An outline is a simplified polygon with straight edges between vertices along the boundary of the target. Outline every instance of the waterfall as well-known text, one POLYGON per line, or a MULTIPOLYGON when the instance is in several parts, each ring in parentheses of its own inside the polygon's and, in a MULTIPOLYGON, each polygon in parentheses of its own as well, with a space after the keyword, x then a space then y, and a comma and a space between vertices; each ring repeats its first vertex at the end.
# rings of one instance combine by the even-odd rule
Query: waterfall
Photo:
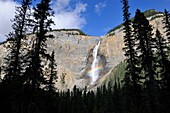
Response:
POLYGON ((98 53, 98 49, 100 45, 100 40, 97 45, 94 47, 93 52, 93 61, 91 67, 91 74, 90 74, 92 81, 91 83, 93 84, 98 78, 100 73, 100 68, 98 67, 100 67, 98 63, 99 63, 98 56, 97 57, 98 53))

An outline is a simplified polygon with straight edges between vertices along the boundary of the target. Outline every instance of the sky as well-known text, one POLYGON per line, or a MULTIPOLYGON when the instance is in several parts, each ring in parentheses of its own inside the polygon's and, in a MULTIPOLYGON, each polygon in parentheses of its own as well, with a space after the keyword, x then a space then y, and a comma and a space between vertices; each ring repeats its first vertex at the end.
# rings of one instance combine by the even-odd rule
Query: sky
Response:
MULTIPOLYGON (((105 35, 108 31, 123 22, 122 11, 122 5, 120 1, 121 0, 52 0, 51 5, 51 6, 55 13, 55 17, 53 17, 53 19, 56 25, 51 27, 54 29, 63 29, 61 28, 70 29, 80 29, 85 33, 89 35, 96 36, 101 36, 105 35)), ((0 42, 5 40, 6 39, 5 35, 7 35, 12 30, 11 26, 12 26, 10 19, 13 19, 15 14, 15 6, 20 6, 20 1, 22 0, 0 0, 0 42)), ((158 11, 164 11, 165 8, 170 11, 170 0, 129 0, 130 9, 129 10, 131 14, 131 17, 133 17, 137 8, 143 11, 150 9, 155 9, 158 11)), ((34 6, 41 1, 39 0, 32 0, 33 2, 33 6, 34 6)))

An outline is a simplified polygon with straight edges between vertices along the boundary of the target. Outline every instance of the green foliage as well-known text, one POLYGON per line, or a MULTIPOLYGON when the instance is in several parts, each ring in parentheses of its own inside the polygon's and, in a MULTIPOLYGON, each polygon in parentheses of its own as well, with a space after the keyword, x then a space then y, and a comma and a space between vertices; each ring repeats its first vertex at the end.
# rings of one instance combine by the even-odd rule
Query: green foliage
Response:
MULTIPOLYGON (((114 31, 123 27, 123 23, 121 23, 121 24, 117 26, 110 30, 107 34, 109 34, 114 31)), ((113 35, 114 35, 114 34, 113 33, 113 35)))
POLYGON ((56 29, 52 31, 78 31, 80 33, 78 34, 71 34, 74 35, 82 35, 87 36, 87 34, 85 34, 82 30, 78 29, 56 29))
POLYGON ((124 77, 125 73, 125 70, 127 65, 125 61, 121 61, 123 62, 120 62, 120 64, 118 64, 115 68, 113 72, 113 75, 115 75, 115 78, 116 76, 120 78, 120 80, 124 77))
POLYGON ((112 86, 114 86, 114 83, 117 81, 118 77, 120 81, 122 81, 125 75, 126 66, 127 66, 126 62, 124 61, 121 62, 116 66, 115 67, 108 76, 106 80, 103 82, 106 83, 109 81, 110 81, 112 86))
MULTIPOLYGON (((151 20, 155 20, 153 19, 161 17, 164 15, 156 15, 159 14, 164 14, 161 12, 159 12, 153 9, 149 9, 151 10, 147 10, 143 12, 145 17, 147 18, 151 17, 150 21, 151 20)), ((114 31, 123 27, 123 23, 121 23, 121 24, 108 31, 107 34, 109 34, 114 31)), ((132 21, 133 21, 134 18, 129 19, 132 21)), ((110 34, 113 35, 115 34, 110 34)))
POLYGON ((159 12, 154 9, 149 9, 151 10, 147 10, 143 12, 145 17, 147 18, 158 14, 164 14, 161 12, 159 12))

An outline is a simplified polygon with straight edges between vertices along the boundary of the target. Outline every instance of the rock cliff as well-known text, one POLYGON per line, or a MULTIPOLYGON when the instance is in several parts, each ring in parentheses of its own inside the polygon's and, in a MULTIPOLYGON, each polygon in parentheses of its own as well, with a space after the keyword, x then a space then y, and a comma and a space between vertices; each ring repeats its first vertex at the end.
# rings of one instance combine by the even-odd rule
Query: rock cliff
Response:
MULTIPOLYGON (((123 53, 122 49, 124 45, 123 42, 123 38, 124 34, 122 28, 121 26, 120 28, 113 31, 101 37, 89 36, 83 34, 78 30, 55 30, 51 32, 48 33, 51 34, 55 37, 47 40, 47 45, 48 53, 51 53, 54 49, 55 53, 55 58, 57 66, 57 72, 58 80, 56 83, 56 87, 63 90, 69 88, 73 88, 74 84, 83 89, 86 85, 89 89, 91 89, 103 83, 103 82, 107 77, 108 76, 115 76, 110 74, 110 72, 115 69, 113 68, 125 59, 124 53, 123 53), (97 80, 93 83, 92 83, 90 74, 91 72, 91 66, 93 62, 94 58, 93 56, 94 52, 94 47, 98 44, 99 40, 101 42, 99 47, 98 50, 97 59, 98 63, 96 69, 96 71, 100 70, 99 76, 97 80)), ((153 29, 159 28, 159 29, 163 34, 163 28, 162 19, 163 19, 160 15, 160 17, 150 20, 150 24, 153 25, 153 29)), ((6 55, 8 53, 6 49, 5 50, 4 45, 8 46, 10 45, 8 41, 0 45, 0 66, 2 66, 4 61, 3 59, 6 55)), ((35 35, 31 34, 32 35, 28 35, 27 40, 28 46, 27 48, 31 47, 31 44, 34 40, 35 35)))

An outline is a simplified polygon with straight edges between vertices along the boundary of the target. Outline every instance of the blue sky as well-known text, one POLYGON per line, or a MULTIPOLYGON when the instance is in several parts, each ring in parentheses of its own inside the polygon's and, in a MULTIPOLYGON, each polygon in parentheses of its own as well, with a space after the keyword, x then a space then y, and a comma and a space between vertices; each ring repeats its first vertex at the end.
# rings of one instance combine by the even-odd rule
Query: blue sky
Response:
MULTIPOLYGON (((106 34, 110 29, 118 25, 123 22, 122 11, 122 5, 120 1, 121 0, 87 0, 83 0, 86 1, 88 3, 88 1, 90 2, 89 5, 90 4, 88 8, 87 6, 87 21, 88 21, 86 25, 84 26, 82 30, 86 32, 88 34, 94 35, 98 35, 98 36, 106 34), (99 4, 97 3, 105 3, 105 7, 100 9, 100 14, 96 14, 94 10, 95 10, 94 8, 95 4, 99 4)), ((164 11, 165 8, 169 10, 170 10, 170 0, 129 0, 130 10, 131 16, 134 16, 135 12, 137 8, 143 11, 150 9, 155 9, 159 11, 164 11)))
MULTIPOLYGON (((122 11, 122 5, 120 1, 121 0, 53 0, 52 3, 52 8, 53 8, 55 12, 55 17, 52 19, 55 21, 56 25, 51 27, 55 28, 53 29, 68 28, 76 28, 80 29, 86 33, 86 34, 96 36, 102 36, 106 34, 109 30, 123 22, 122 11)), ((6 34, 13 29, 11 29, 11 24, 10 19, 13 18, 14 14, 14 7, 21 4, 19 4, 19 0, 17 0, 18 2, 14 2, 13 0, 0 0, 0 41, 6 40, 5 39, 5 34, 6 34)), ((143 11, 150 9, 155 9, 159 11, 164 11, 164 9, 170 10, 170 0, 129 0, 130 10, 131 16, 135 16, 134 15, 137 8, 143 11)), ((35 0, 33 0, 33 5, 37 3, 41 0, 37 0, 34 2, 35 0)))

